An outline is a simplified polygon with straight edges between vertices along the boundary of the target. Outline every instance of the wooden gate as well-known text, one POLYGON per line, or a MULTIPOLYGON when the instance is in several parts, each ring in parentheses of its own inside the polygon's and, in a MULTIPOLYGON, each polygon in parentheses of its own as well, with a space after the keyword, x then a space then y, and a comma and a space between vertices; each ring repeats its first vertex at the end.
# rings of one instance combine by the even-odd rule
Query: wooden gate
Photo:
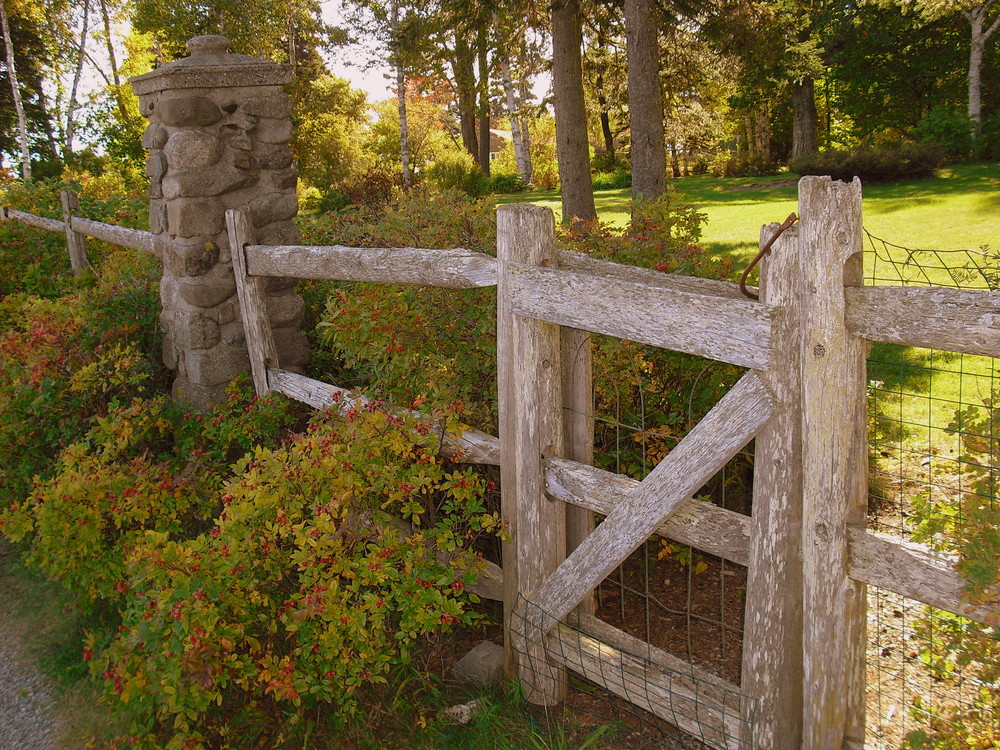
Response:
MULTIPOLYGON (((847 576, 845 533, 851 515, 863 514, 866 500, 865 345, 844 329, 844 283, 861 283, 861 187, 817 179, 804 181, 800 192, 801 224, 779 238, 763 268, 760 301, 747 300, 733 285, 660 274, 555 252, 551 212, 526 206, 500 208, 498 232, 498 331, 502 480, 505 517, 511 520, 513 542, 503 564, 511 650, 529 701, 550 705, 564 698, 566 667, 720 748, 799 747, 805 721, 847 738, 864 724, 864 590, 847 576), (641 483, 564 459, 561 325, 597 332, 749 367, 740 381, 641 483), (737 686, 640 642, 578 608, 601 581, 655 532, 749 567, 742 684, 737 686), (756 437, 753 518, 748 518, 690 499, 724 464, 756 437), (564 502, 606 515, 582 543, 566 545, 564 502), (822 640, 824 649, 803 649, 810 638, 822 640), (803 607, 813 614, 805 624, 803 607)), ((843 740, 818 739, 815 747, 839 747, 843 740)), ((762 242, 778 227, 764 228, 762 242)))

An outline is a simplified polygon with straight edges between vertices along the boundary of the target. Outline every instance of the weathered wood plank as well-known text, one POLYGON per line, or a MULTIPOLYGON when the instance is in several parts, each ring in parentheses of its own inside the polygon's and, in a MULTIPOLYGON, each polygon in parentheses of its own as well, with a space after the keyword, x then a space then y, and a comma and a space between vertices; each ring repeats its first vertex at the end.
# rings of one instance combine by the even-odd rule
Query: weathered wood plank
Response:
MULTIPOLYGON (((777 750, 800 746, 802 734, 802 583, 801 552, 802 512, 800 336, 802 323, 800 254, 797 227, 791 226, 775 242, 761 263, 761 301, 781 309, 773 321, 772 367, 760 376, 775 397, 775 413, 759 432, 755 440, 750 559, 748 569, 742 662, 743 689, 757 699, 749 706, 748 725, 753 727, 753 736, 745 738, 756 750, 777 750)), ((762 247, 778 230, 777 223, 762 228, 760 240, 762 247)))
POLYGON ((65 222, 60 220, 52 219, 45 217, 40 217, 32 214, 8 207, 3 207, 3 213, 4 219, 12 219, 34 227, 50 231, 64 233, 65 231, 65 222))
POLYGON ((624 281, 642 283, 659 288, 713 297, 724 297, 744 301, 748 299, 741 291, 738 284, 723 281, 662 272, 642 267, 625 265, 601 259, 594 258, 585 254, 569 251, 558 251, 558 267, 584 274, 608 277, 624 281))
MULTIPOLYGON (((517 204, 499 207, 497 214, 498 234, 498 310, 497 333, 501 463, 502 514, 510 523, 511 544, 505 546, 504 571, 509 603, 513 603, 517 594, 528 595, 537 590, 566 557, 566 507, 545 498, 543 457, 563 455, 564 445, 561 338, 559 326, 511 313, 511 267, 516 264, 547 265, 555 262, 554 217, 550 209, 517 204)), ((548 706, 560 702, 566 691, 565 672, 555 669, 546 661, 541 641, 515 644, 516 632, 508 628, 513 652, 518 656, 517 673, 529 702, 548 706)))
POLYGON ((509 269, 512 310, 515 314, 698 355, 756 369, 767 369, 769 361, 772 308, 757 302, 707 296, 671 290, 642 283, 576 273, 562 269, 532 267, 516 264, 509 269))
POLYGON ((72 227, 75 231, 115 245, 157 255, 155 244, 155 236, 151 232, 112 225, 75 216, 71 220, 72 227))
MULTIPOLYGON (((328 410, 340 404, 359 409, 370 403, 368 399, 347 389, 321 382, 296 373, 275 369, 268 369, 268 380, 270 389, 319 410, 328 410)), ((500 465, 500 450, 498 438, 478 430, 466 429, 460 434, 449 434, 445 436, 446 444, 443 452, 458 461, 473 464, 500 465)), ((411 411, 406 412, 412 415, 423 416, 411 411)))
POLYGON ((751 439, 771 415, 774 402, 755 371, 746 374, 632 492, 560 566, 527 601, 532 613, 527 621, 529 635, 547 632, 661 525, 751 439))
POLYGON ((861 185, 857 179, 851 185, 824 177, 804 177, 799 184, 799 232, 803 288, 804 322, 801 340, 803 513, 803 641, 804 657, 803 750, 830 750, 864 738, 866 593, 864 585, 851 579, 848 573, 847 525, 864 526, 867 506, 867 449, 866 342, 845 329, 845 285, 863 284, 861 185))
POLYGON ((1000 601, 972 605, 962 600, 962 590, 965 582, 956 572, 957 557, 933 551, 926 546, 856 527, 848 527, 849 551, 849 574, 852 579, 885 589, 940 609, 955 613, 984 624, 995 625, 1000 619, 1000 601))
POLYGON ((744 700, 737 687, 697 667, 679 659, 591 616, 574 618, 574 626, 559 625, 545 641, 549 657, 631 703, 692 734, 711 747, 726 750, 747 748, 740 738, 745 723, 740 719, 744 700))
POLYGON ((264 396, 270 392, 267 373, 269 368, 277 368, 279 364, 268 314, 264 278, 248 276, 244 249, 255 241, 254 227, 243 210, 227 210, 226 220, 234 272, 252 375, 257 395, 264 396))
POLYGON ((1000 358, 1000 291, 961 290, 933 287, 845 287, 847 328, 852 333, 871 340, 1000 358))
POLYGON ((489 287, 497 284, 497 259, 482 253, 461 249, 438 250, 407 248, 354 248, 339 246, 272 246, 252 245, 247 248, 248 273, 252 276, 266 276, 374 282, 396 284, 411 284, 451 288, 489 287))
MULTIPOLYGON (((741 565, 748 565, 750 545, 750 517, 702 501, 687 499, 653 533, 682 543, 741 565)), ((553 498, 606 516, 612 513, 640 483, 634 479, 569 460, 555 458, 545 461, 547 493, 553 498)))
POLYGON ((89 264, 86 249, 86 237, 74 229, 72 224, 73 216, 80 211, 79 199, 76 194, 68 190, 60 190, 60 198, 71 269, 74 275, 80 275, 89 264))
MULTIPOLYGON (((563 327, 560 332, 562 349, 564 449, 566 458, 585 464, 593 464, 594 428, 593 380, 592 375, 593 348, 590 333, 578 329, 563 327)), ((594 529, 594 517, 592 512, 579 506, 566 506, 566 519, 567 555, 585 540, 594 529)), ((580 604, 579 611, 593 614, 596 604, 594 597, 590 595, 580 604)))

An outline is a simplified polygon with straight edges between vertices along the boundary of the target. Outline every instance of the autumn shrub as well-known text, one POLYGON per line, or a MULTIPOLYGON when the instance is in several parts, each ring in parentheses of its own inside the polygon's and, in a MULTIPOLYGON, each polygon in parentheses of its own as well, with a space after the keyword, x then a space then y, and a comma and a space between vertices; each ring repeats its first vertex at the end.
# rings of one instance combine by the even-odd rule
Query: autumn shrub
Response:
MULTIPOLYGON (((381 285, 341 284, 328 287, 324 313, 320 317, 317 342, 343 366, 332 378, 344 385, 364 385, 399 403, 462 404, 464 420, 481 430, 497 430, 494 290, 451 290, 381 285)), ((599 464, 606 468, 626 467, 629 473, 640 474, 649 461, 655 461, 709 409, 738 375, 738 367, 611 338, 596 337, 594 370, 597 411, 627 425, 659 427, 643 431, 647 439, 621 441, 617 423, 598 421, 599 464)), ((698 243, 704 218, 674 190, 657 201, 637 205, 630 224, 626 229, 598 223, 560 230, 560 247, 618 262, 691 275, 726 277, 730 270, 726 264, 705 254, 698 243)), ((324 242, 378 246, 468 247, 492 253, 495 230, 492 205, 439 197, 410 196, 376 224, 362 227, 341 216, 316 226, 324 242)))
POLYGON ((474 545, 479 537, 503 534, 500 518, 483 507, 484 483, 472 469, 452 466, 438 455, 442 438, 432 423, 392 415, 376 404, 361 411, 345 408, 314 420, 304 433, 273 449, 258 448, 239 461, 230 480, 214 495, 223 509, 205 532, 186 540, 174 539, 164 530, 150 530, 129 552, 123 627, 106 648, 95 634, 85 652, 112 699, 129 703, 138 714, 137 748, 271 747, 302 722, 307 712, 318 710, 347 727, 374 704, 393 711, 393 696, 382 691, 393 671, 408 663, 423 639, 475 621, 474 596, 467 591, 483 565, 474 545))
POLYGON ((79 439, 89 427, 92 418, 157 389, 163 382, 158 324, 159 300, 156 265, 150 258, 126 251, 109 254, 100 268, 102 273, 59 297, 47 298, 20 293, 6 296, 0 302, 0 501, 9 502, 22 498, 35 475, 48 476, 52 460, 64 446, 79 439))
POLYGON ((293 415, 288 401, 263 401, 250 397, 245 377, 233 384, 229 399, 205 414, 186 413, 180 405, 165 397, 139 398, 92 417, 89 431, 57 454, 45 479, 37 474, 24 501, 11 501, 0 517, 0 529, 8 538, 27 547, 25 562, 58 581, 90 603, 118 605, 123 599, 128 555, 142 543, 146 531, 154 530, 182 539, 195 535, 210 523, 218 501, 213 495, 228 473, 230 463, 256 445, 273 444, 290 427, 293 415))

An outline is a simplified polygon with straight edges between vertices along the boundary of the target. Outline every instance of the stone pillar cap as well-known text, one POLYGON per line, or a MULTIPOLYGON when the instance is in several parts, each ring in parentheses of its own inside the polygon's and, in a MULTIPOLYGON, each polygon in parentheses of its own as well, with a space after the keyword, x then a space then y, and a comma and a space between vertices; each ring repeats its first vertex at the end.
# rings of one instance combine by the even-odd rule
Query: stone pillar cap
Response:
POLYGON ((230 41, 227 37, 219 35, 201 35, 189 39, 186 46, 191 56, 163 65, 152 72, 129 79, 135 94, 139 96, 170 89, 207 88, 247 86, 283 85, 291 82, 294 77, 291 67, 261 59, 229 52, 230 41))

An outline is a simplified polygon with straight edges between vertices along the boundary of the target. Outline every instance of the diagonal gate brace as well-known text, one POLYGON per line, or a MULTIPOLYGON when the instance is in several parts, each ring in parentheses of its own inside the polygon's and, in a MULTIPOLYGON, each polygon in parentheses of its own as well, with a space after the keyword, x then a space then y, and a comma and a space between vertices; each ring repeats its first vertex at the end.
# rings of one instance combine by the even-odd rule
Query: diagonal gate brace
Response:
POLYGON ((757 373, 752 371, 745 375, 625 499, 605 519, 585 541, 572 552, 546 581, 519 607, 520 611, 511 620, 512 634, 519 649, 535 651, 545 635, 673 513, 749 442, 772 415, 774 408, 773 398, 757 373))

